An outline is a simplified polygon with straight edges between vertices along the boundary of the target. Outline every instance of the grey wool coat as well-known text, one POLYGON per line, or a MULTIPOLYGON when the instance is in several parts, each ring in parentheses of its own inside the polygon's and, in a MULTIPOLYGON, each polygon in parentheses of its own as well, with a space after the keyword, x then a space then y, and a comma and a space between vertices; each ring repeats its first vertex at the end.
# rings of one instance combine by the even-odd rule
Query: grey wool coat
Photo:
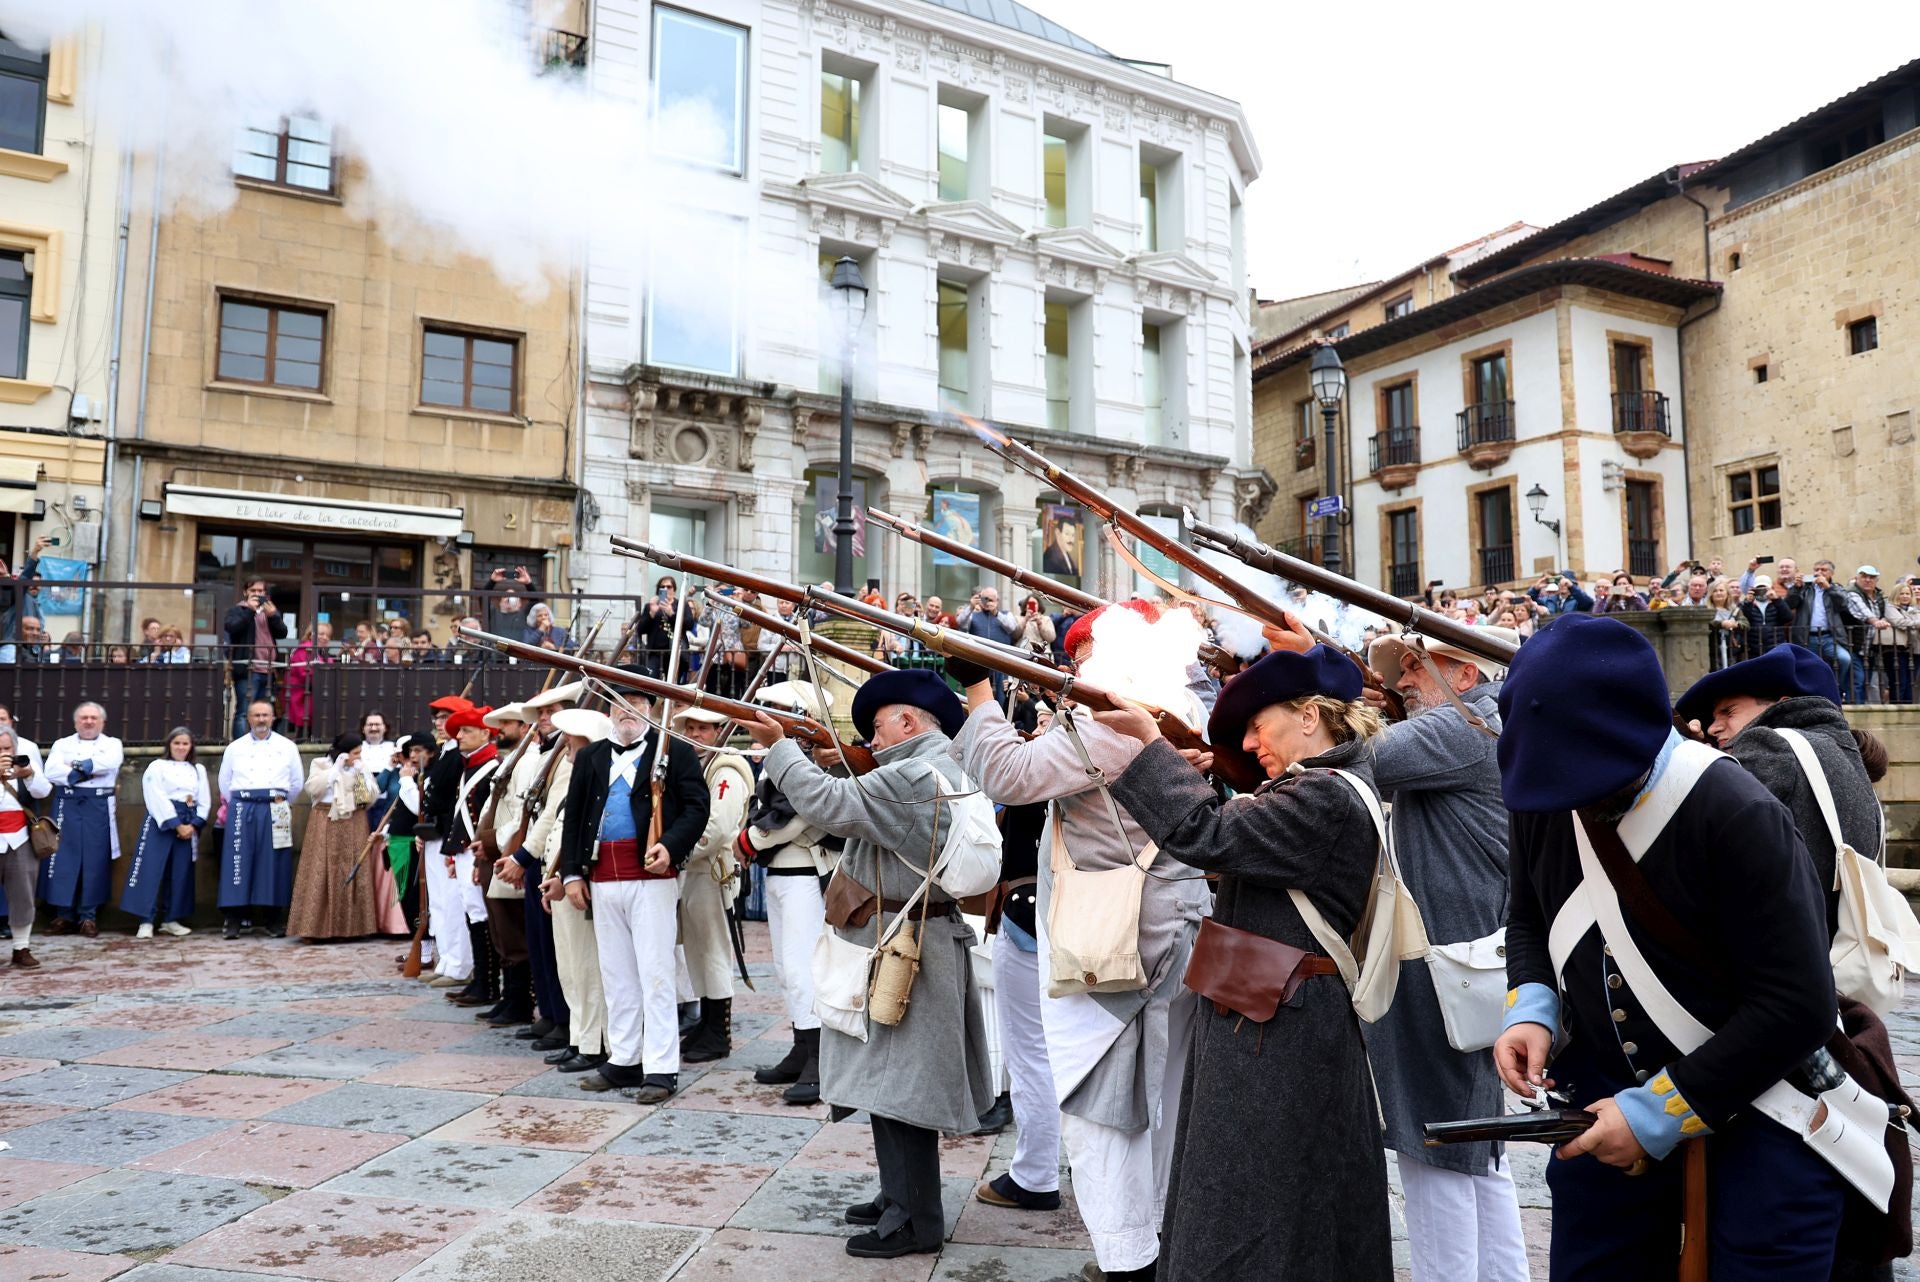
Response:
MULTIPOLYGON (((921 944, 921 963, 904 1020, 892 1027, 870 1023, 867 1043, 823 1027, 820 1045, 821 1096, 831 1104, 942 1132, 972 1131, 993 1100, 983 1008, 968 957, 976 936, 958 916, 928 918, 921 944)), ((766 757, 765 773, 807 823, 846 840, 839 867, 886 900, 905 901, 921 883, 937 833, 944 842, 950 808, 934 796, 958 791, 960 770, 948 757, 949 739, 936 730, 876 752, 877 769, 857 778, 834 777, 812 764, 790 740, 777 744, 766 757)), ((863 929, 837 931, 846 940, 872 948, 892 917, 878 911, 863 929)), ((928 891, 933 905, 950 901, 937 885, 928 891)))
POLYGON ((1812 788, 1787 742, 1774 731, 1778 728, 1796 729, 1807 737, 1832 791, 1843 837, 1863 856, 1878 859, 1882 853, 1881 810, 1852 732, 1840 708, 1818 695, 1784 698, 1761 711, 1724 749, 1791 811, 1796 826, 1813 861, 1816 879, 1824 896, 1829 937, 1837 930, 1836 851, 1812 788))
MULTIPOLYGON (((1159 1277, 1257 1282, 1381 1282, 1392 1277, 1387 1178, 1373 1091, 1357 1017, 1339 978, 1309 978, 1264 1026, 1203 1006, 1183 1088, 1162 1237, 1159 1277)), ((1286 893, 1303 889, 1336 932, 1351 934, 1371 893, 1378 844, 1372 818, 1348 784, 1327 772, 1335 766, 1368 780, 1372 773, 1364 743, 1344 744, 1254 792, 1225 800, 1165 741, 1154 741, 1113 785, 1114 793, 1164 850, 1188 865, 1220 873, 1213 917, 1219 923, 1318 953, 1320 949, 1286 893)))
MULTIPOLYGON (((1508 891, 1507 814, 1502 801, 1495 739, 1471 726, 1449 703, 1393 725, 1371 741, 1374 781, 1392 808, 1391 828, 1399 867, 1434 944, 1479 939, 1504 925, 1508 891)), ((1403 961, 1394 1003, 1381 1020, 1363 1028, 1386 1125, 1387 1145, 1402 1157, 1439 1168, 1477 1175, 1487 1175, 1495 1145, 1480 1143, 1425 1147, 1421 1127, 1426 1122, 1496 1116, 1504 1109, 1502 1089, 1490 1050, 1462 1053, 1449 1046, 1429 968, 1424 960, 1403 961)), ((1460 697, 1498 730, 1498 683, 1482 683, 1460 697)))

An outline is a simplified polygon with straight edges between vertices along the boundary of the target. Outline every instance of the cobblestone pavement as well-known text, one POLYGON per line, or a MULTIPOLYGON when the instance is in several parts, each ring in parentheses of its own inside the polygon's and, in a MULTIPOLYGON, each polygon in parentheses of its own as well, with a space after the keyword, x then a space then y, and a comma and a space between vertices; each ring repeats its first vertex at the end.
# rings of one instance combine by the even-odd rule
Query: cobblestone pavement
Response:
MULTIPOLYGON (((975 1182, 1005 1167, 1013 1136, 951 1139, 942 1146, 951 1239, 940 1256, 867 1263, 844 1256, 841 1209, 872 1194, 870 1134, 858 1121, 828 1124, 824 1107, 796 1110, 750 1079, 753 1069, 778 1059, 790 1039, 769 969, 765 926, 748 926, 749 958, 762 990, 736 999, 734 1056, 682 1076, 683 1092, 658 1109, 584 1093, 506 1033, 487 1030, 437 992, 395 975, 393 941, 313 946, 258 939, 230 943, 203 932, 183 940, 36 940, 41 972, 0 971, 0 1267, 5 1282, 257 1282, 263 1276, 314 1282, 416 1282, 535 1277, 632 1281, 1034 1282, 1076 1278, 1090 1253, 1071 1203, 1050 1214, 1000 1211, 971 1200, 975 1182)), ((1515 1153, 1536 1277, 1544 1277, 1547 1212, 1542 1149, 1515 1153)), ((1903 1011, 1892 1031, 1905 1070, 1920 1079, 1920 1018, 1903 1011)))

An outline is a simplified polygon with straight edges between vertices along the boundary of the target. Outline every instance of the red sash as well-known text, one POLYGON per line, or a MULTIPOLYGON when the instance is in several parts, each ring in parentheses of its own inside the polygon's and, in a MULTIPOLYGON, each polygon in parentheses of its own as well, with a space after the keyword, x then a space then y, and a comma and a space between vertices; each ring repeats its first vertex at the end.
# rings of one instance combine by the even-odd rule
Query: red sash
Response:
POLYGON ((28 817, 24 810, 16 809, 0 810, 0 835, 22 832, 26 830, 28 825, 28 817))

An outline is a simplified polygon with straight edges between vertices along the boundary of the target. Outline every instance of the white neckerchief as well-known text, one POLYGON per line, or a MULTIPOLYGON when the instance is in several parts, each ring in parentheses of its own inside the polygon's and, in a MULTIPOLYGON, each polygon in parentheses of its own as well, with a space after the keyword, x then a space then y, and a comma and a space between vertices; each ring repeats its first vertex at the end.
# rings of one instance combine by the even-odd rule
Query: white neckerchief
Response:
POLYGON ((650 732, 644 734, 634 743, 624 748, 614 742, 610 777, 617 777, 625 781, 630 790, 636 788, 637 768, 649 741, 650 732))

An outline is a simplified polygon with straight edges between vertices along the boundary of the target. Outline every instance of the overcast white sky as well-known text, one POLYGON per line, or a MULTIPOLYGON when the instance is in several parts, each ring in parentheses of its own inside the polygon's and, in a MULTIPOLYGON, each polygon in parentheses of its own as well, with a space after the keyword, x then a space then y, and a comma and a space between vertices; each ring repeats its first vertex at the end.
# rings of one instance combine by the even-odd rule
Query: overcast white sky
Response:
POLYGON ((1914 0, 1730 5, 1695 0, 1612 0, 1604 4, 1529 2, 1272 4, 1249 0, 1027 0, 1031 7, 1120 56, 1172 63, 1176 78, 1242 103, 1262 157, 1263 172, 1249 194, 1249 274, 1262 297, 1282 298, 1384 276, 1513 221, 1553 222, 1674 163, 1724 155, 1920 54, 1920 6, 1914 0))

